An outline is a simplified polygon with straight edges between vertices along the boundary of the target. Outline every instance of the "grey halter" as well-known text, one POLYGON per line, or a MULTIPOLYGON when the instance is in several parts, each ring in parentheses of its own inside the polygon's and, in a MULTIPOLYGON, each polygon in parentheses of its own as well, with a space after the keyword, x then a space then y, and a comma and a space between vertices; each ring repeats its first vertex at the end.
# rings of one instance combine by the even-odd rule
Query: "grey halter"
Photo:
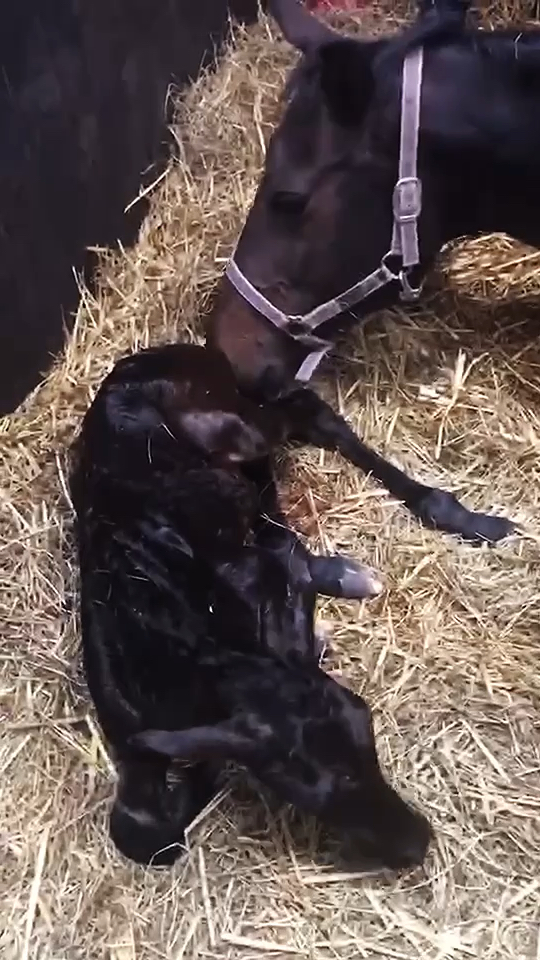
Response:
POLYGON ((332 346, 331 342, 318 337, 314 332, 320 325, 344 312, 391 282, 398 281, 401 287, 401 298, 408 301, 417 300, 422 288, 410 286, 409 277, 410 270, 419 265, 418 221, 421 211, 421 182, 417 175, 417 164, 423 60, 423 48, 419 47, 405 57, 403 68, 399 168, 399 177, 393 192, 393 232, 390 250, 384 255, 378 268, 366 277, 336 297, 320 305, 304 315, 288 315, 279 310, 256 289, 237 266, 233 254, 227 266, 226 275, 241 296, 255 309, 278 328, 309 349, 309 354, 302 363, 294 379, 300 382, 308 382, 323 357, 332 346), (392 258, 400 258, 402 266, 397 274, 386 263, 392 258))

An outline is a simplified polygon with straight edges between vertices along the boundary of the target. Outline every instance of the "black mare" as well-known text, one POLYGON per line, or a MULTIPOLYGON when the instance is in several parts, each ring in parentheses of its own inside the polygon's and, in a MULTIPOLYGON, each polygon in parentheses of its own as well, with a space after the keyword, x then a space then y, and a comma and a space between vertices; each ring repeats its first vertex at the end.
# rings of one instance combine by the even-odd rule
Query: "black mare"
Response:
MULTIPOLYGON (((458 237, 498 231, 540 247, 540 32, 533 30, 484 32, 466 24, 466 4, 454 2, 422 5, 416 23, 389 39, 361 40, 339 36, 295 0, 273 0, 269 6, 285 37, 304 54, 286 86, 286 110, 269 144, 263 175, 231 264, 221 283, 208 324, 207 341, 223 350, 231 361, 242 389, 281 410, 289 440, 340 451, 349 461, 376 477, 427 526, 457 534, 471 542, 498 542, 515 528, 508 519, 469 511, 450 493, 417 482, 366 446, 337 414, 306 385, 322 351, 369 312, 391 305, 420 284, 444 244, 458 237), (423 57, 419 84, 420 106, 417 147, 409 151, 422 191, 406 195, 397 212, 412 214, 418 242, 417 262, 403 272, 405 257, 388 257, 393 235, 402 123, 409 138, 414 131, 414 109, 401 110, 404 63, 408 58, 415 73, 420 49, 423 57), (349 310, 344 306, 310 331, 309 314, 383 268, 383 281, 349 310)), ((414 101, 416 80, 407 81, 414 101)))

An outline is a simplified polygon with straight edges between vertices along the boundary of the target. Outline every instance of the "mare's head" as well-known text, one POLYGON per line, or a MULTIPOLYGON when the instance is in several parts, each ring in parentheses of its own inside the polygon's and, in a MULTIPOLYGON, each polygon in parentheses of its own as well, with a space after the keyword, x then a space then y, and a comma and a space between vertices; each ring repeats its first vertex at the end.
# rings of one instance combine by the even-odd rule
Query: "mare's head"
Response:
POLYGON ((176 731, 149 730, 134 737, 132 742, 138 747, 190 762, 235 760, 245 765, 283 801, 317 817, 346 842, 347 858, 372 856, 391 868, 407 867, 423 862, 432 832, 425 817, 406 803, 385 779, 379 766, 369 706, 363 699, 340 685, 315 665, 291 657, 285 662, 277 658, 233 657, 226 666, 227 676, 221 683, 223 702, 228 701, 231 719, 219 724, 176 731))
MULTIPOLYGON (((456 237, 499 230, 526 241, 539 243, 540 171, 537 161, 540 144, 540 34, 530 31, 484 32, 466 27, 463 6, 458 0, 440 0, 430 10, 425 2, 416 23, 392 38, 371 41, 342 37, 324 25, 295 0, 273 0, 269 6, 284 35, 303 54, 287 83, 285 112, 269 144, 262 179, 238 245, 234 260, 245 279, 285 315, 303 316, 373 273, 391 248, 393 224, 393 195, 398 175, 403 67, 405 57, 421 47, 424 55, 417 164, 423 194, 418 222, 419 262, 408 277, 412 285, 418 285, 444 243, 456 237)), ((228 279, 224 279, 210 323, 209 339, 227 353, 243 386, 269 393, 287 391, 309 351, 255 309, 228 279)), ((329 342, 357 318, 396 301, 402 288, 396 278, 360 300, 350 311, 340 311, 314 332, 329 342)), ((385 261, 398 275, 401 262, 385 261)))

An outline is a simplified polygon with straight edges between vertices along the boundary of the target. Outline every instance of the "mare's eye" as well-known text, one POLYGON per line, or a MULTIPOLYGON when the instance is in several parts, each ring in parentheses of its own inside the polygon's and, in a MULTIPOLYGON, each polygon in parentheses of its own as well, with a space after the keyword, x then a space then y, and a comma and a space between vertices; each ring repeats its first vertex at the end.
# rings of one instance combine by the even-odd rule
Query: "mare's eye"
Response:
POLYGON ((303 213, 306 207, 308 199, 306 195, 301 193, 281 190, 282 191, 276 191, 272 194, 270 202, 273 210, 279 213, 298 216, 303 213))

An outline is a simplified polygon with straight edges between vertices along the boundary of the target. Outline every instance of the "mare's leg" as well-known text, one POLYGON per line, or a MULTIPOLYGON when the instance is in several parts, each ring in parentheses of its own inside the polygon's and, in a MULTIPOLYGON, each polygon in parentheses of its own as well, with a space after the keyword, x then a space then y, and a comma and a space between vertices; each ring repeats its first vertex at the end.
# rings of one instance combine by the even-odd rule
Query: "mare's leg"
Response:
POLYGON ((277 402, 276 407, 285 420, 291 441, 338 451, 349 461, 366 473, 372 473, 392 495, 404 503, 413 514, 427 527, 459 535, 464 539, 474 542, 496 542, 509 535, 514 529, 514 524, 505 518, 469 511, 451 493, 419 483, 365 445, 349 427, 343 417, 335 413, 330 406, 310 390, 303 390, 277 402))
POLYGON ((167 774, 170 767, 170 759, 152 755, 141 758, 121 759, 118 764, 119 779, 114 803, 111 811, 109 825, 111 838, 118 849, 124 856, 138 863, 158 866, 171 865, 184 851, 185 829, 211 798, 214 792, 214 780, 207 768, 200 765, 179 770, 177 780, 174 784, 167 784, 167 774))

